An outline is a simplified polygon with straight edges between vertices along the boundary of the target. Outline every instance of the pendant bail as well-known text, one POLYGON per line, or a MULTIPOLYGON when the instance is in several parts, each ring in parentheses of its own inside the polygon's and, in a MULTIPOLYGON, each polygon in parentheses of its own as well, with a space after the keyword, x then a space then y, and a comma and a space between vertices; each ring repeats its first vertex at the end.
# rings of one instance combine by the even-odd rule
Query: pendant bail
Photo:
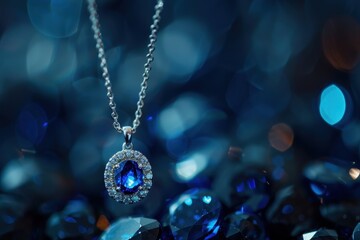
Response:
POLYGON ((124 136, 125 141, 123 145, 123 149, 128 149, 128 150, 133 148, 132 141, 132 137, 133 131, 132 127, 128 126, 124 126, 122 129, 124 136))

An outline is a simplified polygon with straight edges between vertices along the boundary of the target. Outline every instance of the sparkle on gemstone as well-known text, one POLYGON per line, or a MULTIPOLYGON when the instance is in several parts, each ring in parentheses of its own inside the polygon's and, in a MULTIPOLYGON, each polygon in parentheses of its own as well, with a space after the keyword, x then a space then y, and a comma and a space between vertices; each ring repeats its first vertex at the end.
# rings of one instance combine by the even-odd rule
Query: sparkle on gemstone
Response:
POLYGON ((140 194, 141 197, 145 197, 147 195, 148 191, 141 191, 140 194))
POLYGON ((132 200, 135 202, 139 201, 141 199, 139 197, 135 195, 135 196, 132 197, 132 200))
POLYGON ((144 176, 142 171, 139 167, 136 161, 128 160, 121 162, 119 166, 115 171, 114 176, 115 174, 115 181, 117 186, 120 187, 120 191, 124 193, 125 194, 131 194, 137 192, 139 187, 143 184, 144 180, 143 181, 144 176))

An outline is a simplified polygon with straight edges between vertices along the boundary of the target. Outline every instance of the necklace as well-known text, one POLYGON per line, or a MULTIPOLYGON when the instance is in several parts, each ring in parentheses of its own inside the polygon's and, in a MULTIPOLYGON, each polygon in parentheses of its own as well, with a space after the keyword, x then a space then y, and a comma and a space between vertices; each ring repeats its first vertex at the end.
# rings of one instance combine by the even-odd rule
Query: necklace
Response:
POLYGON ((133 150, 132 137, 136 130, 139 126, 146 95, 147 84, 152 63, 154 59, 153 55, 155 48, 160 19, 160 15, 163 8, 163 0, 157 0, 155 7, 155 12, 153 16, 153 22, 150 27, 151 31, 149 37, 148 52, 146 56, 146 61, 144 68, 143 79, 141 83, 141 89, 139 93, 139 99, 137 103, 137 109, 135 112, 135 118, 132 126, 121 126, 118 120, 118 114, 116 110, 116 106, 108 69, 102 37, 100 30, 99 17, 96 8, 97 8, 95 0, 87 0, 89 13, 97 49, 99 58, 108 98, 111 111, 111 116, 113 120, 113 126, 116 131, 123 134, 125 140, 123 144, 122 149, 111 157, 105 167, 104 178, 105 186, 109 195, 118 202, 129 204, 134 203, 139 201, 147 195, 152 185, 152 180, 153 176, 150 163, 146 157, 138 151, 133 150))

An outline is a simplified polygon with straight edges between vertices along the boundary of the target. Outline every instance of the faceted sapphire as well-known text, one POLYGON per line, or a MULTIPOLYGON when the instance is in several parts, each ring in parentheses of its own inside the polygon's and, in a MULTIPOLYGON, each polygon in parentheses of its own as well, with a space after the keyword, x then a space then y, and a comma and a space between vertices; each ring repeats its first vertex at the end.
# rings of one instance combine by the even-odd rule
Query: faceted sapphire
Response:
POLYGON ((131 194, 137 192, 138 188, 143 184, 143 178, 144 176, 142 171, 138 166, 137 162, 130 160, 126 160, 128 161, 121 162, 119 167, 115 172, 115 180, 116 184, 124 194, 131 194))
POLYGON ((176 240, 181 239, 186 240, 214 239, 218 236, 222 221, 221 215, 222 207, 220 201, 216 198, 212 192, 206 189, 193 188, 185 192, 173 201, 169 207, 169 218, 168 216, 169 225, 173 235, 176 240))

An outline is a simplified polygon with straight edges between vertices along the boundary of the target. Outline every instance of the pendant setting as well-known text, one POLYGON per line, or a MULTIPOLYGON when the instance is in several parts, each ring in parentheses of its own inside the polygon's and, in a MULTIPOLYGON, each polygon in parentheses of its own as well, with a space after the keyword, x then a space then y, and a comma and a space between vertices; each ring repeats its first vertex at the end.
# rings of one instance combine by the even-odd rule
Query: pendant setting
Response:
POLYGON ((130 204, 135 203, 146 197, 152 185, 152 180, 153 176, 150 163, 144 155, 138 151, 132 150, 133 146, 131 142, 133 129, 127 126, 122 128, 124 134, 125 142, 123 145, 123 150, 118 152, 111 157, 105 167, 104 178, 105 186, 110 197, 112 197, 115 201, 124 203, 125 204, 130 204))
POLYGON ((144 155, 138 151, 125 149, 118 152, 111 157, 105 168, 104 177, 105 186, 108 192, 109 196, 118 202, 121 202, 125 204, 130 204, 135 203, 146 197, 152 185, 152 180, 153 176, 150 163, 144 155))

